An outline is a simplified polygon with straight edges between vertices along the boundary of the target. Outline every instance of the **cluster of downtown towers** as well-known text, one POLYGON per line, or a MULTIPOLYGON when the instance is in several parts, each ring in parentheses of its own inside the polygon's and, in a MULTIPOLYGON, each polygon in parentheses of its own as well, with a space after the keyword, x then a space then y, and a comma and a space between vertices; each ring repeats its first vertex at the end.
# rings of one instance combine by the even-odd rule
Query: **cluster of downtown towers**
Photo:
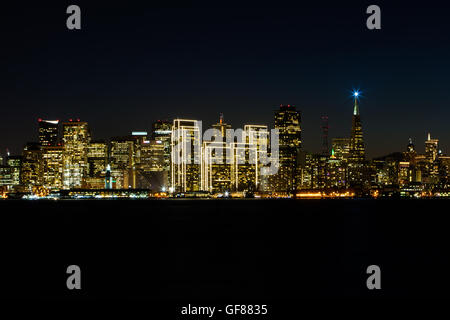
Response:
MULTIPOLYGON (((259 193, 283 197, 313 190, 327 192, 351 190, 360 195, 391 195, 396 193, 404 195, 444 194, 448 188, 450 168, 450 157, 445 156, 438 150, 438 140, 430 137, 425 142, 425 155, 418 155, 411 140, 405 151, 366 161, 362 127, 357 96, 355 96, 350 137, 332 139, 331 151, 325 134, 324 149, 320 154, 308 153, 302 149, 300 112, 292 105, 282 105, 275 111, 274 124, 278 132, 276 171, 272 174, 260 174, 262 165, 248 158, 253 151, 261 157, 275 157, 275 152, 271 148, 269 127, 265 125, 244 125, 242 140, 226 137, 231 128, 220 115, 219 122, 211 126, 219 131, 224 139, 219 143, 201 139, 201 122, 197 120, 175 119, 171 121, 157 121, 153 123, 151 132, 133 132, 131 136, 115 137, 107 141, 92 140, 88 124, 78 119, 71 119, 61 125, 59 121, 39 119, 39 142, 27 143, 22 154, 17 156, 8 154, 4 158, 0 156, 0 189, 3 193, 14 192, 25 192, 43 195, 62 190, 122 190, 129 189, 150 190, 154 192, 186 193, 205 192, 212 194, 235 192, 250 194, 259 193), (183 146, 187 141, 186 148, 200 147, 189 155, 200 157, 200 162, 177 163, 173 161, 175 144, 183 146), (208 162, 212 152, 217 152, 218 147, 226 150, 222 154, 232 155, 232 160, 219 163, 208 162)), ((186 153, 182 146, 177 152, 186 153)))

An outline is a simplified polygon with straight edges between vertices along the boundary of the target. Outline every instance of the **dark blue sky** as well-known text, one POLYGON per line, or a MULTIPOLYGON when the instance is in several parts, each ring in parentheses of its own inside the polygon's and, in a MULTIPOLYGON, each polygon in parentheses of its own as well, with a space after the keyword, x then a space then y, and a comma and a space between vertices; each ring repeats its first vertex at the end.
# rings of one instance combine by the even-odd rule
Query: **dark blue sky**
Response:
POLYGON ((203 119, 205 127, 217 120, 220 112, 224 113, 226 121, 236 128, 246 123, 273 124, 273 112, 279 104, 294 104, 301 110, 304 146, 308 151, 319 151, 321 147, 320 116, 329 115, 330 136, 347 136, 350 132, 352 108, 351 88, 360 88, 363 93, 360 105, 367 150, 370 157, 404 150, 409 137, 413 138, 420 152, 428 131, 441 141, 441 150, 450 154, 450 134, 448 127, 450 94, 449 89, 450 53, 447 7, 429 0, 418 7, 409 1, 370 2, 360 1, 343 1, 285 8, 195 8, 186 4, 184 8, 157 8, 131 1, 111 4, 89 1, 64 2, 50 6, 44 1, 37 1, 32 5, 17 5, 1 9, 0 96, 0 153, 8 147, 17 154, 26 141, 37 140, 37 118, 57 119, 80 118, 90 123, 94 138, 105 138, 129 133, 133 130, 148 130, 153 120, 180 117, 203 119), (66 30, 66 7, 71 4, 79 4, 82 10, 82 31, 66 30), (382 30, 371 31, 366 28, 366 7, 377 3, 382 9, 382 30))

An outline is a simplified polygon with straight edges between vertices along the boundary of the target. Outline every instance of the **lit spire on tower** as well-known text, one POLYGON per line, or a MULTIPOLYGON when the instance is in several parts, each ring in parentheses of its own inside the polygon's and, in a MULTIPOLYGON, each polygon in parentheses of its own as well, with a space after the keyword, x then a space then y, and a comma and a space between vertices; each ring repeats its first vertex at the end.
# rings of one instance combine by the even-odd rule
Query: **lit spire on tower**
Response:
POLYGON ((359 109, 358 102, 358 98, 360 94, 359 91, 355 91, 353 92, 354 100, 354 113, 352 114, 357 115, 359 115, 359 109))
POLYGON ((360 113, 358 104, 358 100, 362 93, 358 90, 353 90, 354 104, 354 109, 352 119, 352 125, 350 147, 350 159, 354 162, 361 162, 365 160, 365 149, 363 137, 362 123, 361 122, 360 113))

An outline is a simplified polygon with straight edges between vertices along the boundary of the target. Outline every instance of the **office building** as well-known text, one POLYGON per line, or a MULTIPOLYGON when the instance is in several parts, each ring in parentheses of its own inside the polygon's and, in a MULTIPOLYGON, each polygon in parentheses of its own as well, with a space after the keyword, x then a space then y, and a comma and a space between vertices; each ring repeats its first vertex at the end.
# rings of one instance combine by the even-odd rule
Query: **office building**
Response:
POLYGON ((49 190, 54 191, 62 189, 63 185, 63 164, 64 146, 46 146, 42 148, 42 183, 43 187, 49 190))
POLYGON ((201 157, 202 135, 201 121, 180 119, 174 119, 173 124, 171 138, 172 157, 171 164, 171 183, 172 187, 175 192, 185 192, 200 191, 201 187, 201 157))
POLYGON ((275 127, 279 132, 279 148, 278 152, 272 152, 272 157, 278 157, 278 172, 270 178, 273 191, 292 194, 297 189, 297 185, 300 173, 298 162, 299 153, 302 145, 301 134, 301 121, 300 112, 296 110, 296 106, 286 105, 281 105, 278 111, 275 112, 275 127))
POLYGON ((42 156, 42 152, 39 143, 27 143, 23 151, 21 172, 21 182, 24 188, 24 191, 31 192, 34 186, 42 186, 42 175, 43 169, 42 156))
POLYGON ((65 189, 82 188, 87 174, 87 159, 88 147, 90 140, 90 132, 87 122, 69 120, 68 122, 63 123, 63 142, 64 146, 63 161, 63 188, 65 189))

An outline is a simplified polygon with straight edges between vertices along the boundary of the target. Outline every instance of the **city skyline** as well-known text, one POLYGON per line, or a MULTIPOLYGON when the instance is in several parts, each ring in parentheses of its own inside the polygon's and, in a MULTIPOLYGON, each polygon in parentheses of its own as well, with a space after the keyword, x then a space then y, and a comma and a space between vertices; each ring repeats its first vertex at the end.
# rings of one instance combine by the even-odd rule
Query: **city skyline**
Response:
MULTIPOLYGON (((234 126, 227 118, 225 112, 217 112, 215 120, 208 122, 203 121, 200 117, 189 117, 185 116, 172 118, 168 117, 160 117, 151 121, 146 127, 133 127, 126 130, 122 129, 121 132, 125 131, 122 135, 117 132, 112 132, 108 135, 96 136, 94 140, 105 140, 107 141, 116 136, 125 136, 133 132, 137 132, 141 130, 145 132, 151 132, 154 123, 160 121, 171 121, 175 119, 189 118, 201 121, 206 128, 213 127, 217 122, 217 118, 226 120, 227 124, 233 129, 242 128, 246 125, 267 125, 269 128, 274 127, 274 121, 262 122, 248 121, 241 119, 242 126, 234 126)), ((447 145, 446 141, 434 134, 435 130, 427 130, 422 137, 416 139, 410 135, 405 135, 403 144, 399 145, 397 149, 384 151, 379 149, 380 154, 375 154, 368 152, 372 149, 368 143, 363 143, 364 147, 369 159, 385 156, 393 152, 402 151, 407 142, 411 140, 414 142, 421 141, 421 138, 427 138, 430 134, 440 139, 440 146, 447 145)), ((6 156, 8 151, 12 155, 17 155, 22 153, 23 148, 29 142, 38 141, 40 132, 38 127, 33 127, 27 126, 33 131, 30 137, 18 145, 9 144, 4 138, 0 143, 7 147, 0 150, 0 156, 6 156)), ((312 142, 307 140, 302 141, 302 144, 309 147, 308 151, 314 153, 320 153, 323 147, 323 135, 320 119, 316 119, 317 125, 317 130, 314 141, 316 144, 312 146, 312 142)), ((73 117, 62 120, 59 117, 51 118, 40 116, 34 123, 39 125, 40 121, 47 122, 62 122, 80 121, 80 117, 73 117)), ((354 102, 358 101, 358 115, 361 102, 360 102, 363 92, 359 90, 353 89, 351 96, 354 102)), ((328 132, 329 139, 328 143, 331 144, 331 138, 344 138, 351 136, 351 129, 341 135, 334 135, 332 130, 328 132)), ((305 123, 301 109, 299 111, 302 116, 302 136, 306 135, 304 129, 305 123)), ((326 117, 329 122, 333 128, 332 120, 325 113, 321 115, 326 117)), ((95 128, 90 124, 89 130, 95 134, 95 128)), ((417 151, 426 152, 425 147, 419 147, 417 151)), ((364 132, 364 139, 371 133, 369 132, 364 132)), ((362 114, 365 128, 367 121, 362 114)), ((444 154, 448 149, 439 148, 444 154)), ((353 113, 355 113, 355 103, 352 107, 353 113)), ((82 120, 91 123, 87 118, 82 120)), ((347 121, 347 126, 353 124, 347 121)), ((291 105, 297 107, 294 103, 291 105)), ((278 105, 273 111, 277 109, 278 105)))
POLYGON ((152 125, 151 131, 134 131, 125 136, 113 136, 106 140, 100 140, 93 136, 88 122, 77 118, 66 121, 39 119, 38 142, 27 142, 21 155, 6 154, 5 161, 0 156, 0 190, 3 196, 19 194, 28 197, 108 197, 112 196, 143 197, 177 196, 228 197, 233 193, 234 197, 356 197, 403 196, 407 197, 450 196, 450 156, 441 151, 438 139, 428 132, 424 153, 419 152, 411 138, 402 150, 371 159, 366 156, 365 127, 361 118, 360 103, 361 91, 354 89, 350 134, 345 137, 328 137, 328 117, 322 117, 323 123, 322 149, 319 154, 304 149, 302 114, 294 105, 281 105, 274 112, 274 127, 258 124, 245 124, 244 129, 234 128, 226 120, 221 112, 216 124, 206 127, 201 120, 187 119, 156 120, 152 125))

